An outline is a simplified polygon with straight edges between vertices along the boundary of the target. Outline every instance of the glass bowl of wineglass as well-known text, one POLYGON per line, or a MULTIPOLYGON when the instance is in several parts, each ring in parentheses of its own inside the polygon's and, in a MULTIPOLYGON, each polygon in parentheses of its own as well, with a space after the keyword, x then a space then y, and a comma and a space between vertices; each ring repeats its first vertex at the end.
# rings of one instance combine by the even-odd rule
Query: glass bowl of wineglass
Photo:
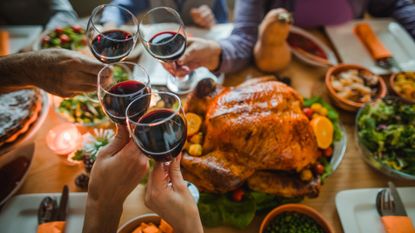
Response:
MULTIPOLYGON (((143 46, 150 55, 161 62, 173 64, 176 67, 180 66, 176 61, 185 53, 187 40, 183 22, 179 14, 174 9, 167 7, 157 7, 149 11, 143 16, 139 25, 139 35, 143 46)), ((168 75, 167 80, 167 86, 169 90, 177 94, 182 94, 189 93, 192 89, 193 86, 192 73, 183 77, 175 77, 171 75, 168 75)))
POLYGON ((155 92, 143 95, 132 101, 126 110, 127 124, 131 135, 135 142, 144 154, 158 162, 168 163, 180 154, 186 141, 187 133, 187 124, 181 101, 177 95, 167 92, 155 92), (148 103, 147 108, 143 108, 144 103, 148 103))
POLYGON ((107 64, 121 61, 128 56, 135 46, 138 36, 138 22, 134 14, 122 6, 107 4, 98 6, 94 9, 90 18, 89 19, 86 31, 88 45, 93 55, 102 62, 107 64), (115 14, 119 15, 119 17, 110 17, 115 14))
MULTIPOLYGON (((119 124, 125 124, 125 112, 127 107, 133 100, 141 96, 151 94, 151 88, 149 76, 142 66, 129 62, 119 62, 115 63, 109 64, 102 68, 98 75, 98 98, 104 111, 113 122, 119 124)), ((145 103, 140 107, 144 109, 147 108, 148 103, 145 103)))

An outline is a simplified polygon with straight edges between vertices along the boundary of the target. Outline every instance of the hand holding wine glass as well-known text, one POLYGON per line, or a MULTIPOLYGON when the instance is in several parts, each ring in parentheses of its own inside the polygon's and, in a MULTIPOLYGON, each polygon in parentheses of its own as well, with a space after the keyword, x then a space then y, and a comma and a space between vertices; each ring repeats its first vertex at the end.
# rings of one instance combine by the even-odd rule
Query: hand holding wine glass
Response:
POLYGON ((93 55, 99 60, 104 63, 114 63, 122 60, 129 55, 135 46, 138 36, 138 22, 135 16, 129 11, 123 7, 116 5, 105 4, 99 6, 94 9, 90 18, 89 19, 86 32, 88 40, 89 47, 93 55), (120 15, 126 23, 122 24, 106 16, 106 11, 119 12, 120 15))
MULTIPOLYGON (((186 49, 187 38, 184 29, 184 24, 179 14, 174 9, 166 7, 158 7, 151 10, 144 15, 139 25, 139 34, 143 45, 151 56, 165 63, 169 63, 173 66, 181 66, 176 61, 183 55, 186 49)), ((169 76, 167 80, 167 87, 173 92, 179 94, 187 93, 191 91, 193 81, 190 74, 184 77, 175 77, 169 76)))
MULTIPOLYGON (((141 96, 151 93, 151 90, 149 77, 144 68, 137 64, 126 62, 120 62, 111 64, 105 66, 98 74, 98 97, 105 112, 111 119, 114 123, 125 124, 125 112, 128 105, 135 99, 141 96)), ((148 98, 141 98, 142 102, 136 104, 135 106, 141 110, 145 110, 149 102, 148 98)))

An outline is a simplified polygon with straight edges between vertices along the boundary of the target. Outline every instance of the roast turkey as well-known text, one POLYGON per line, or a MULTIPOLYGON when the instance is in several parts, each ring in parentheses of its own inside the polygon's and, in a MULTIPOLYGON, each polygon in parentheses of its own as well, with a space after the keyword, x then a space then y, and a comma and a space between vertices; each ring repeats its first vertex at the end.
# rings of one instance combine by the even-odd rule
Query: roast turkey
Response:
POLYGON ((197 185, 201 190, 218 193, 225 193, 236 189, 245 184, 254 190, 273 194, 285 197, 302 196, 318 196, 320 185, 319 175, 314 175, 310 181, 304 182, 298 177, 301 171, 308 168, 318 160, 321 155, 317 145, 316 139, 308 120, 302 111, 303 97, 290 87, 272 78, 260 78, 247 81, 236 87, 217 87, 200 95, 200 89, 190 95, 186 101, 185 111, 196 113, 203 117, 203 131, 205 135, 203 146, 203 155, 199 157, 194 157, 185 153, 181 161, 185 179, 197 185))

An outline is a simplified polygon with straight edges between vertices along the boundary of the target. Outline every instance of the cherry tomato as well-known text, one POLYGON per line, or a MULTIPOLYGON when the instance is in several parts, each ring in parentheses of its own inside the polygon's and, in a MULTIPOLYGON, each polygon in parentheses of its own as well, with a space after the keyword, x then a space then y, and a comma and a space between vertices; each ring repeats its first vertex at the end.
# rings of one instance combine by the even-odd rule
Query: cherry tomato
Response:
POLYGON ((320 175, 324 173, 324 166, 322 164, 318 163, 315 167, 315 171, 319 174, 320 174, 320 175))
POLYGON ((328 148, 324 150, 324 155, 329 158, 330 157, 333 155, 333 149, 331 146, 329 147, 328 148))
POLYGON ((58 35, 62 34, 64 32, 63 28, 59 27, 55 28, 54 32, 58 35))
POLYGON ((81 33, 83 29, 82 28, 82 27, 78 25, 74 25, 70 27, 72 28, 72 30, 76 33, 81 33))
POLYGON ((70 39, 67 35, 63 34, 61 35, 60 35, 59 39, 62 41, 60 42, 64 44, 70 42, 70 39))
POLYGON ((48 44, 50 42, 51 38, 47 35, 43 37, 41 43, 44 44, 48 44))
POLYGON ((304 108, 303 111, 306 116, 310 119, 311 119, 314 113, 314 112, 315 111, 310 108, 304 108))
POLYGON ((243 197, 244 197, 245 193, 243 189, 238 189, 234 191, 232 195, 233 202, 234 201, 238 202, 242 201, 243 197))

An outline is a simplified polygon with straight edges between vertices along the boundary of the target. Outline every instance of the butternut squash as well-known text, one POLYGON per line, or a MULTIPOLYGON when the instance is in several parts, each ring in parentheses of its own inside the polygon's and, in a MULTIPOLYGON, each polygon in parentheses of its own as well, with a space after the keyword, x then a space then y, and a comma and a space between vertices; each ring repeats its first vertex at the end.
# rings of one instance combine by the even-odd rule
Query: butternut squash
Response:
POLYGON ((287 40, 292 19, 291 14, 280 8, 271 10, 265 17, 259 27, 258 39, 254 48, 254 56, 257 67, 264 72, 276 72, 281 70, 289 64, 291 60, 291 52, 287 40))

